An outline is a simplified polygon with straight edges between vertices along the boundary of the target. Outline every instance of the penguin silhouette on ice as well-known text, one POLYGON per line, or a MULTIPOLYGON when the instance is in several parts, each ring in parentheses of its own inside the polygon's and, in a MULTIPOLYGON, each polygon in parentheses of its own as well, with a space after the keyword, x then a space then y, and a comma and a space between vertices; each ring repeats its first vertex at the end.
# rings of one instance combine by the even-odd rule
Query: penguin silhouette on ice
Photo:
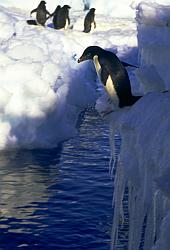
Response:
POLYGON ((58 18, 58 14, 61 8, 61 7, 62 6, 58 5, 55 10, 54 13, 51 14, 51 18, 53 15, 53 25, 56 30, 58 27, 58 21, 57 23, 58 18))
POLYGON ((47 19, 51 16, 49 12, 46 9, 46 3, 45 1, 41 1, 36 9, 33 9, 30 14, 31 16, 32 14, 32 13, 36 12, 36 21, 34 20, 27 20, 27 23, 30 24, 36 25, 39 24, 43 26, 45 26, 45 23, 47 19), (48 14, 48 18, 47 16, 48 14))
POLYGON ((69 5, 65 5, 61 8, 60 8, 57 14, 57 29, 62 29, 62 28, 66 29, 68 25, 70 25, 69 10, 71 7, 69 5))
POLYGON ((91 31, 92 24, 94 24, 94 28, 96 28, 96 23, 94 17, 95 19, 95 8, 91 8, 85 17, 84 22, 84 28, 83 32, 88 33, 91 31))
POLYGON ((123 64, 114 53, 111 52, 103 49, 97 46, 91 46, 86 48, 80 58, 78 59, 78 63, 79 63, 86 60, 93 60, 98 76, 110 98, 116 108, 117 109, 122 108, 126 106, 130 106, 134 104, 137 100, 138 100, 143 96, 133 96, 131 90, 130 80, 129 79, 128 74, 123 64))

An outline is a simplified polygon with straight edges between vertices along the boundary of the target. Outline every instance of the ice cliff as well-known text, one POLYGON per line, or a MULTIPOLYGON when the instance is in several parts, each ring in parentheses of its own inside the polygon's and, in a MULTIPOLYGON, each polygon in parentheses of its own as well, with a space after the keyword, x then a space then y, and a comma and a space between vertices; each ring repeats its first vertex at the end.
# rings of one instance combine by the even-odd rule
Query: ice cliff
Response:
MULTIPOLYGON (((113 202, 114 209, 112 237, 112 245, 111 249, 117 249, 117 245, 120 237, 120 230, 128 216, 129 227, 128 234, 128 250, 136 250, 140 249, 147 250, 170 250, 170 240, 169 234, 170 230, 170 132, 170 72, 169 68, 170 56, 170 6, 161 5, 142 2, 136 7, 136 16, 138 35, 140 69, 136 69, 136 76, 143 88, 144 96, 133 107, 112 114, 110 124, 112 149, 114 149, 113 136, 117 131, 121 137, 121 147, 116 168, 116 175, 114 181, 115 188, 113 202), (125 205, 124 196, 128 191, 128 210, 125 205)), ((113 167, 116 167, 113 161, 113 167)))

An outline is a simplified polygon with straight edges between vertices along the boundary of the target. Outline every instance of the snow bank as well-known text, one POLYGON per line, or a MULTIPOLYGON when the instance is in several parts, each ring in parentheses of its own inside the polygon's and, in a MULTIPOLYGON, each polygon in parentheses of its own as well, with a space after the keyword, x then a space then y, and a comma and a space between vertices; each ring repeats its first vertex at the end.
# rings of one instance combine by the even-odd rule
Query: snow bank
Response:
POLYGON ((25 21, 26 17, 21 15, 17 17, 15 12, 11 12, 3 7, 0 10, 1 19, 0 24, 3 28, 3 33, 0 34, 0 41, 1 45, 0 54, 0 72, 1 76, 0 95, 0 129, 1 133, 0 142, 0 149, 23 147, 21 148, 55 147, 59 142, 69 138, 77 133, 76 126, 76 121, 81 110, 94 104, 96 96, 94 83, 96 76, 93 70, 89 70, 89 76, 83 77, 89 68, 89 64, 83 67, 77 64, 75 55, 82 52, 82 47, 73 37, 69 38, 69 31, 65 31, 65 33, 48 28, 28 26, 25 21))
POLYGON ((139 53, 141 68, 136 72, 139 80, 144 86, 146 93, 149 85, 151 91, 151 88, 155 90, 166 89, 170 89, 170 71, 166 70, 169 64, 170 52, 170 45, 169 41, 170 37, 170 6, 159 5, 155 3, 151 5, 145 2, 141 2, 137 7, 137 12, 136 19, 138 23, 137 28, 138 34, 139 53), (156 79, 152 79, 155 81, 150 81, 154 71, 156 79))
MULTIPOLYGON (((144 85, 145 96, 139 100, 136 104, 131 107, 118 112, 113 113, 110 118, 111 135, 115 135, 115 132, 120 132, 122 143, 118 162, 115 180, 114 201, 113 199, 114 207, 113 227, 112 236, 112 249, 114 249, 118 241, 119 229, 119 225, 127 219, 127 215, 124 214, 126 209, 123 204, 123 198, 125 194, 125 188, 128 187, 128 209, 129 223, 128 250, 139 250, 142 237, 144 241, 144 250, 169 250, 170 242, 169 234, 170 224, 170 164, 169 166, 170 158, 169 150, 170 138, 169 134, 170 126, 169 118, 170 116, 170 91, 163 92, 165 89, 169 89, 170 85, 169 61, 170 55, 169 51, 170 31, 169 21, 170 13, 170 6, 164 6, 153 3, 149 5, 143 2, 139 4, 137 8, 138 34, 139 52, 141 65, 140 69, 136 69, 136 74, 140 83, 144 85)), ((112 136, 111 141, 112 145, 114 138, 112 136)))
MULTIPOLYGON (((17 9, 23 6, 27 6, 27 3, 15 0, 16 1, 4 1, 1 3, 12 8, 0 7, 0 26, 3 31, 0 35, 0 71, 1 75, 0 96, 0 126, 1 130, 0 149, 21 148, 38 148, 54 147, 60 142, 73 136, 77 133, 76 123, 80 112, 89 107, 94 106, 96 99, 96 73, 92 62, 85 62, 78 65, 77 60, 87 46, 96 45, 116 51, 119 57, 126 55, 130 48, 136 46, 137 42, 136 35, 136 24, 131 20, 124 20, 111 18, 100 15, 96 15, 97 28, 89 34, 82 32, 83 28, 83 20, 82 15, 86 14, 82 11, 72 12, 71 17, 71 21, 73 25, 73 29, 63 30, 55 30, 51 28, 51 20, 49 19, 45 28, 37 26, 31 26, 27 25, 28 13, 25 13, 23 9, 17 9), (16 8, 13 8, 13 3, 16 8)), ((29 0, 28 4, 33 3, 35 8, 35 2, 29 0)))

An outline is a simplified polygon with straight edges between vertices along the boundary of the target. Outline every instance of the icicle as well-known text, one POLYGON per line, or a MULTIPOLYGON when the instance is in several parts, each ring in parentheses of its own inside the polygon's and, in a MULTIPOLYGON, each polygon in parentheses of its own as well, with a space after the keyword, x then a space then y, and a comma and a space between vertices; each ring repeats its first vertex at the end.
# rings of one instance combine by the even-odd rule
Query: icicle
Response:
POLYGON ((115 130, 110 127, 110 135, 109 137, 111 152, 109 164, 109 173, 112 179, 112 174, 111 176, 112 170, 115 166, 114 162, 115 156, 114 158, 115 154, 115 142, 114 138, 115 130))
POLYGON ((130 249, 134 250, 139 249, 141 241, 141 238, 144 220, 145 216, 143 199, 142 201, 141 196, 141 190, 137 191, 132 185, 129 185, 130 194, 129 197, 130 197, 129 202, 129 248, 127 249, 131 250, 130 249))
POLYGON ((134 224, 130 222, 133 222, 134 218, 134 208, 135 202, 134 204, 135 199, 134 194, 133 186, 130 185, 128 186, 129 190, 129 202, 128 200, 129 208, 129 234, 128 245, 128 249, 134 249, 132 248, 133 246, 132 247, 133 242, 133 238, 134 224))
POLYGON ((111 123, 110 125, 110 134, 109 139, 110 143, 111 153, 109 164, 109 173, 111 177, 112 178, 113 178, 114 172, 115 171, 118 160, 118 158, 120 151, 120 142, 121 140, 120 135, 115 128, 111 123))
POLYGON ((120 223, 120 216, 124 216, 122 211, 123 211, 122 207, 122 203, 125 190, 126 182, 125 177, 123 173, 124 172, 123 167, 123 166, 120 161, 117 167, 115 179, 114 190, 113 202, 114 208, 114 214, 113 219, 112 232, 111 249, 113 250, 115 245, 117 244, 118 236, 118 227, 120 223), (121 215, 120 213, 121 210, 121 215))
POLYGON ((148 213, 147 214, 147 219, 145 232, 144 245, 144 249, 146 250, 150 250, 151 248, 154 244, 154 240, 155 240, 153 236, 154 236, 153 231, 154 233, 154 218, 153 213, 154 215, 153 207, 152 205, 149 209, 148 213))
POLYGON ((164 200, 165 200, 160 191, 158 190, 156 190, 154 194, 154 222, 153 235, 155 240, 157 240, 159 238, 160 232, 161 221, 162 221, 164 210, 164 200))
POLYGON ((116 172, 116 167, 118 163, 119 156, 120 150, 121 138, 119 134, 115 134, 114 137, 114 149, 115 147, 113 158, 112 165, 110 169, 110 174, 111 178, 113 178, 114 172, 115 170, 116 172))

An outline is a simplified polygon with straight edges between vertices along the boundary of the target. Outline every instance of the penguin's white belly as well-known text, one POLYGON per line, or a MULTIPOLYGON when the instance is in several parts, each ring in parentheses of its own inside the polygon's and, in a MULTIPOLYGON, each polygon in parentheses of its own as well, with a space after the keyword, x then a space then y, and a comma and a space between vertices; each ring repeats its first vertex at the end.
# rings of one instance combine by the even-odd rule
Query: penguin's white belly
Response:
POLYGON ((64 29, 68 29, 69 25, 68 19, 66 19, 66 23, 64 29))
MULTIPOLYGON (((109 74, 107 81, 106 80, 106 85, 104 87, 110 98, 113 102, 115 106, 119 107, 119 99, 116 92, 113 81, 112 80, 110 75, 109 74)), ((101 66, 98 59, 98 56, 97 55, 93 57, 93 61, 96 69, 97 74, 101 82, 102 82, 101 79, 101 66)))
POLYGON ((93 21, 91 24, 91 31, 94 31, 95 29, 95 25, 93 21))
POLYGON ((107 81, 106 80, 106 85, 104 87, 108 94, 110 98, 118 108, 119 105, 119 99, 116 92, 113 81, 112 80, 109 74, 107 81))
POLYGON ((93 60, 97 74, 100 80, 101 80, 101 66, 98 60, 98 56, 96 54, 93 58, 93 60))

